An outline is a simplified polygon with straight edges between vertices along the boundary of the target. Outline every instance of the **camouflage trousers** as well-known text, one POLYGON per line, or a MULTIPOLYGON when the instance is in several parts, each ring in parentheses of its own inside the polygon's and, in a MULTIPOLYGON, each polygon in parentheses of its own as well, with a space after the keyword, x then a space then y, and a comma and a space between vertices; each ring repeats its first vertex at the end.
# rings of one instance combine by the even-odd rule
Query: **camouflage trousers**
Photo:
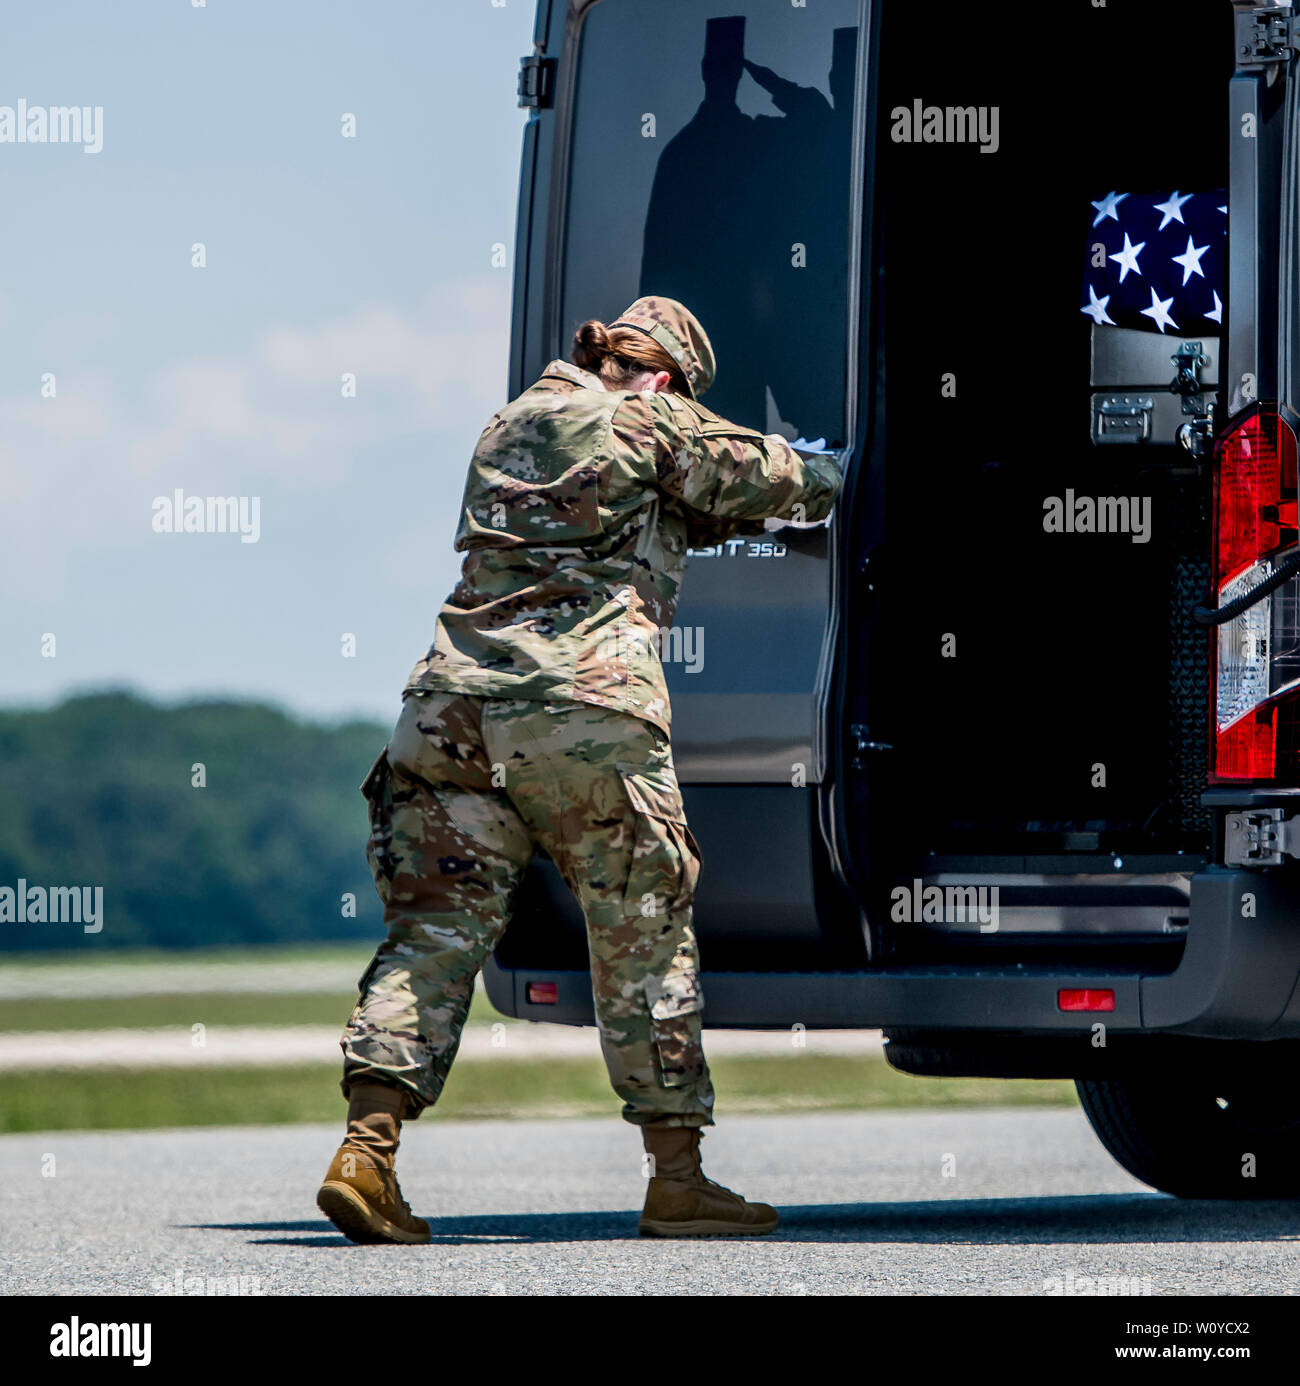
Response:
POLYGON ((635 1124, 712 1125, 713 1090, 701 1045, 701 998, 691 907, 700 861, 685 819, 668 739, 660 729, 634 716, 582 703, 512 700, 439 693, 408 693, 388 747, 362 786, 370 806, 371 832, 367 853, 383 907, 387 937, 360 983, 361 997, 344 1031, 344 1087, 365 1077, 405 1088, 409 1118, 437 1101, 457 1051, 476 976, 508 926, 512 897, 537 844, 548 852, 584 910, 595 1003, 602 1052, 625 1119, 635 1124))

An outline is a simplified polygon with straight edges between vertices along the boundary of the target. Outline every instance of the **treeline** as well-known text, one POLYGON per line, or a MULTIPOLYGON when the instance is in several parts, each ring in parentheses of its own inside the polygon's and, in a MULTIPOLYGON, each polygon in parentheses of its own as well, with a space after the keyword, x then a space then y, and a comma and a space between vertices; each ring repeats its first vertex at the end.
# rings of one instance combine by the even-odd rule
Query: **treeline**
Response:
POLYGON ((0 950, 178 947, 378 937, 380 908, 364 855, 368 817, 358 786, 385 741, 389 728, 360 721, 334 727, 306 725, 266 706, 218 701, 163 707, 123 692, 75 697, 52 709, 0 711, 0 950), (19 921, 14 906, 22 883, 45 895, 60 887, 103 888, 102 929, 91 935, 75 922, 19 921), (343 899, 355 895, 355 917, 347 917, 343 899))

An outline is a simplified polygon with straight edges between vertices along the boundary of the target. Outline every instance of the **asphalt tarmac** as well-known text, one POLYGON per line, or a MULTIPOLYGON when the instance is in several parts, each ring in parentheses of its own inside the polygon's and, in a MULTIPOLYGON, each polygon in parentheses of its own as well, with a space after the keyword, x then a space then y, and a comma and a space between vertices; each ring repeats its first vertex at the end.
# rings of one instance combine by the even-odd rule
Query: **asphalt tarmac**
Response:
POLYGON ((311 1126, 6 1136, 0 1139, 0 1294, 102 1294, 601 1295, 1051 1294, 1290 1294, 1300 1289, 1300 1204, 1181 1202, 1143 1188, 1110 1160, 1078 1112, 1023 1110, 738 1116, 723 1120, 704 1140, 706 1171, 720 1182, 779 1206, 783 1224, 766 1239, 689 1242, 638 1239, 635 1224, 643 1192, 638 1135, 618 1119, 408 1124, 398 1166, 412 1209, 432 1222, 433 1243, 422 1247, 354 1247, 314 1208, 314 1193, 339 1137, 339 1128, 311 1126))

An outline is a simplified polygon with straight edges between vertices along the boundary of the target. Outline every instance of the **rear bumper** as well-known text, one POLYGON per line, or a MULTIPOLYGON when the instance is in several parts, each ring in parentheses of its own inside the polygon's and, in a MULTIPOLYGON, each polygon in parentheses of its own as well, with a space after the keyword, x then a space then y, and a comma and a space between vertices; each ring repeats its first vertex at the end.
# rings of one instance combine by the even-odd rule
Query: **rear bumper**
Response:
MULTIPOLYGON (((1166 1033, 1219 1038, 1259 1039, 1300 1038, 1300 870, 1240 871, 1212 868, 1193 876, 1187 944, 1177 970, 1159 977, 1112 971, 1068 971, 1061 967, 918 968, 827 972, 706 972, 702 980, 706 1026, 732 1028, 868 1028, 1005 1032, 1009 1030, 1060 1035, 1104 1023, 1108 1031, 1166 1033), (1113 989, 1116 1007, 1110 1012, 1061 1012, 1056 1001, 1061 988, 1113 989)), ((483 972, 490 1000, 501 1013, 522 1018, 581 1025, 594 1024, 590 979, 587 971, 506 970, 492 958, 483 972), (558 999, 553 1005, 528 1001, 529 983, 554 983, 558 999)))

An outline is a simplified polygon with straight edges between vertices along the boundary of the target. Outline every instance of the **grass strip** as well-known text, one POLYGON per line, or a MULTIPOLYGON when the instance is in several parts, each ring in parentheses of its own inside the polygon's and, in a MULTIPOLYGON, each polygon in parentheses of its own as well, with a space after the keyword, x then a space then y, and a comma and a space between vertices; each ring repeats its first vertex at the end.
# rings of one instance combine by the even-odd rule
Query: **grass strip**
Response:
POLYGON ((269 965, 309 963, 356 967, 358 976, 369 961, 381 936, 350 943, 214 947, 199 947, 191 949, 116 949, 109 947, 92 947, 0 952, 0 965, 7 971, 39 971, 55 975, 62 969, 81 969, 87 967, 147 967, 159 965, 201 967, 206 964, 269 965))
MULTIPOLYGON (((339 1121, 344 1111, 335 1066, 312 1065, 287 1068, 226 1068, 0 1073, 0 1132, 96 1130, 339 1121)), ((1061 1080, 924 1079, 896 1073, 882 1059, 850 1056, 723 1057, 711 1062, 720 1118, 727 1114, 1024 1105, 1072 1106, 1076 1101, 1072 1082, 1061 1080)), ((557 1117, 611 1115, 619 1110, 600 1059, 468 1060, 455 1065, 437 1112, 437 1120, 557 1117)))
MULTIPOLYGON (((207 1026, 334 1025, 341 1031, 356 1001, 355 990, 344 993, 208 993, 78 998, 25 998, 0 1001, 0 1034, 189 1026, 199 1022, 207 1026)), ((482 991, 476 991, 471 1001, 470 1023, 504 1021, 514 1025, 496 1012, 482 991)))

